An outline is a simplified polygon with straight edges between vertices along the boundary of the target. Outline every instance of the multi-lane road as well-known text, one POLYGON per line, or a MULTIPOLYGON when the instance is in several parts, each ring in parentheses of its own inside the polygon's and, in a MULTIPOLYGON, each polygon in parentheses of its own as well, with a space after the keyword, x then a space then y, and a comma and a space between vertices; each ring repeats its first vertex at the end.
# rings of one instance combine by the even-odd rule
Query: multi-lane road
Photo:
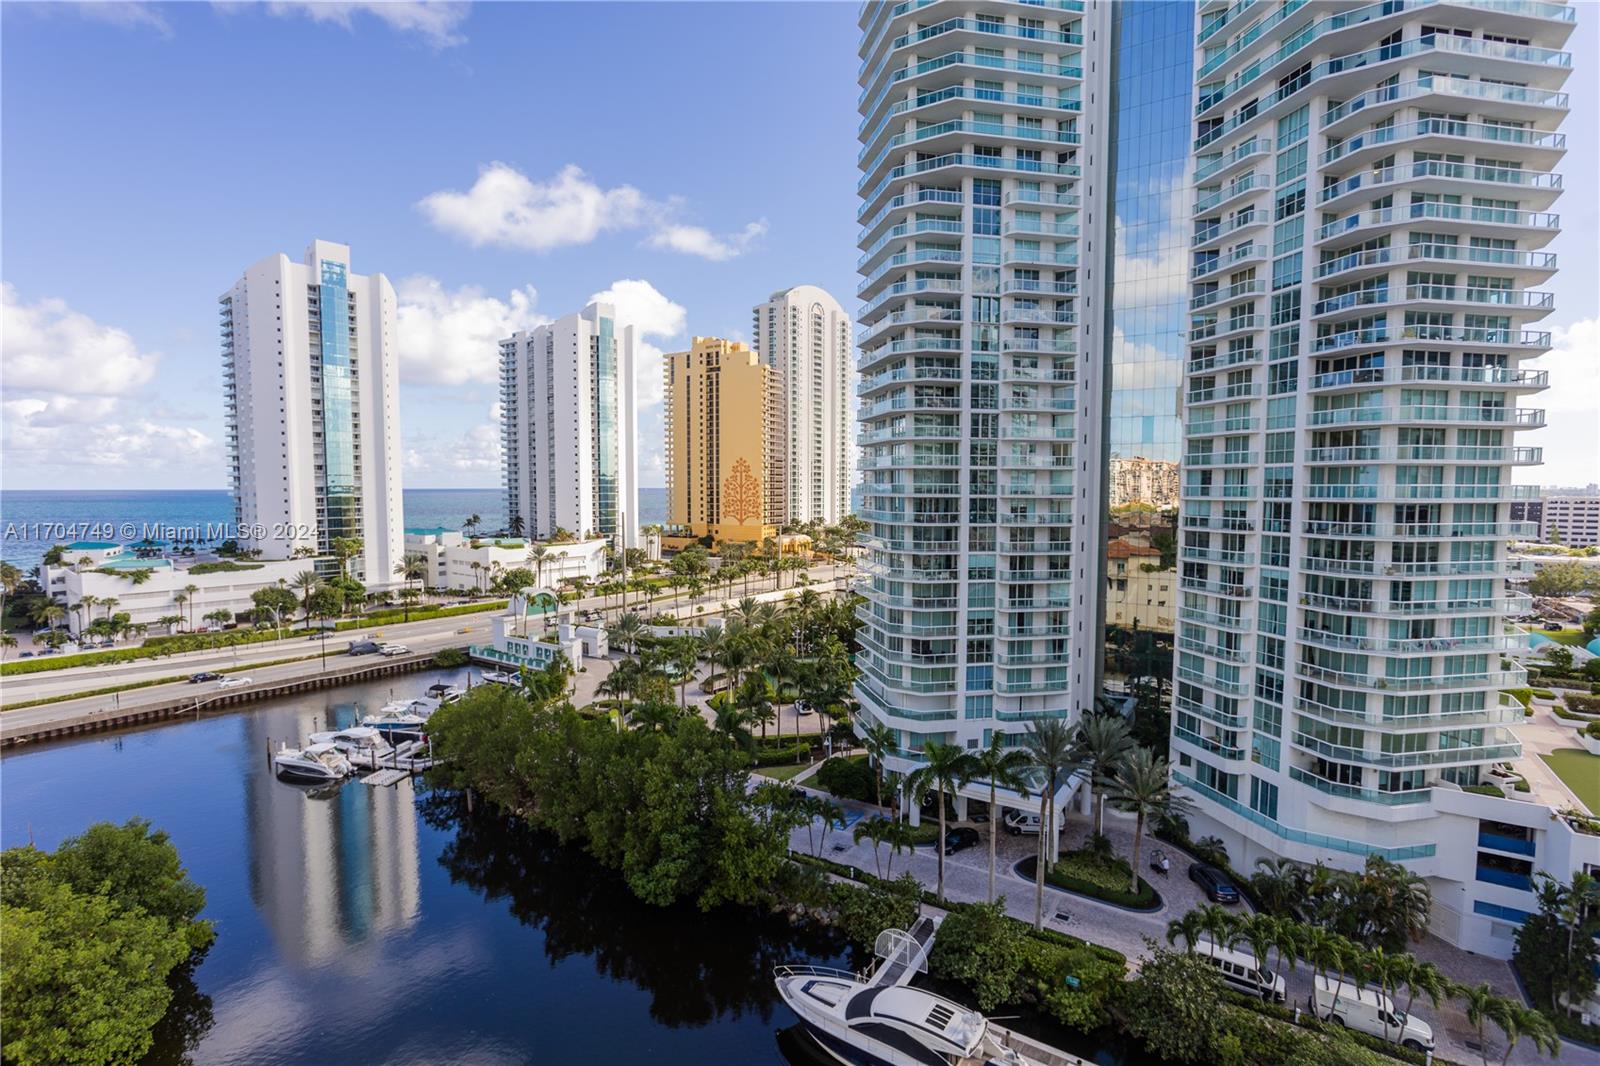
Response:
MULTIPOLYGON (((181 680, 109 694, 69 699, 0 713, 0 733, 18 731, 37 724, 194 696, 202 698, 217 691, 215 682, 188 684, 188 675, 204 671, 250 677, 255 683, 301 677, 321 672, 323 638, 299 636, 230 648, 189 652, 158 659, 73 668, 9 677, 0 682, 0 702, 9 705, 169 678, 181 680)), ((348 664, 347 647, 351 641, 368 639, 403 644, 416 654, 490 641, 491 611, 428 620, 358 628, 326 635, 327 668, 348 664)), ((851 568, 829 564, 808 571, 813 587, 827 591, 855 573, 851 568)), ((658 596, 649 604, 652 610, 710 604, 725 597, 721 593, 695 598, 658 596)), ((602 612, 612 619, 622 610, 616 598, 589 597, 567 607, 602 612)), ((732 597, 743 595, 736 585, 732 597)))

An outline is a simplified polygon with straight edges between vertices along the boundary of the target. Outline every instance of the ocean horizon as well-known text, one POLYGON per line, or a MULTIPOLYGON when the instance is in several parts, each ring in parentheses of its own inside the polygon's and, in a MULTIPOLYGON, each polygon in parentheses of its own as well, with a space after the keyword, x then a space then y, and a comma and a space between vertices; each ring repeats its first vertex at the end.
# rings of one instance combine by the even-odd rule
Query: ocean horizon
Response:
MULTIPOLYGON (((4 489, 0 491, 0 559, 27 572, 39 564, 45 551, 54 543, 87 540, 129 542, 145 539, 166 540, 163 530, 218 527, 232 522, 232 497, 227 489, 131 490, 78 490, 4 489)), ((487 531, 503 526, 507 510, 503 488, 420 488, 403 489, 403 521, 407 528, 460 528, 474 514, 480 516, 487 531)), ((665 487, 640 487, 640 525, 666 522, 667 499, 665 487)))

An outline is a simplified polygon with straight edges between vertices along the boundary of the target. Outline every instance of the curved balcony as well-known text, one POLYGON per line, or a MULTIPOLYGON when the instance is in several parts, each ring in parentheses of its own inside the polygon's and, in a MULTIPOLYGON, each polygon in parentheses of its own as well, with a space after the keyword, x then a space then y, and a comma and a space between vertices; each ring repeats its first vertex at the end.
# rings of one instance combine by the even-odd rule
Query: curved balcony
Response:
MULTIPOLYGON (((1082 170, 1076 163, 1055 163, 1013 158, 973 155, 957 152, 895 166, 868 192, 862 193, 862 205, 858 218, 880 209, 879 198, 896 182, 934 172, 941 172, 940 176, 956 180, 965 176, 990 176, 995 173, 1026 175, 1032 178, 1079 178, 1082 170)), ((863 176, 857 191, 874 177, 875 173, 863 176)))
POLYGON ((857 102, 866 126, 871 127, 882 121, 882 112, 895 88, 913 79, 918 90, 935 90, 964 83, 967 78, 992 76, 992 72, 999 71, 1028 75, 1030 79, 1048 80, 1058 86, 1069 85, 1075 86, 1083 80, 1083 70, 1080 65, 1027 59, 1011 59, 961 50, 897 67, 883 78, 881 68, 869 79, 857 102))
POLYGON ((958 217, 951 219, 923 219, 899 224, 891 228, 871 244, 858 259, 856 267, 858 273, 866 273, 870 264, 874 262, 880 254, 912 239, 919 235, 929 234, 954 235, 959 239, 965 232, 963 221, 958 217))
POLYGON ((1225 304, 1244 299, 1264 296, 1267 292, 1267 281, 1263 277, 1239 282, 1212 290, 1196 294, 1190 299, 1189 307, 1190 311, 1196 311, 1218 304, 1225 304))
POLYGON ((1491 266, 1500 271, 1509 271, 1519 275, 1530 274, 1546 279, 1558 269, 1558 257, 1552 253, 1506 249, 1434 244, 1411 244, 1404 249, 1404 257, 1408 263, 1424 263, 1433 261, 1491 266))
POLYGON ((1272 188, 1273 184, 1271 176, 1263 172, 1253 172, 1235 179, 1221 188, 1202 196, 1193 203, 1192 215, 1202 215, 1212 210, 1225 207, 1239 198, 1258 191, 1272 188))
POLYGON ((1537 245, 1548 243, 1560 231, 1560 216, 1555 214, 1434 202, 1356 212, 1320 227, 1313 236, 1316 244, 1336 239, 1368 239, 1380 233, 1417 224, 1427 224, 1432 230, 1482 236, 1489 233, 1518 240, 1522 243, 1537 245))
POLYGON ((929 207, 957 209, 954 217, 959 217, 959 209, 965 202, 961 192, 942 189, 921 189, 909 191, 891 198, 869 219, 860 221, 857 246, 860 247, 871 239, 872 235, 883 222, 901 213, 909 212, 913 208, 920 211, 929 207))
POLYGON ((937 323, 959 328, 963 318, 959 307, 913 305, 900 311, 889 313, 858 334, 857 344, 865 348, 891 330, 923 323, 937 323))
POLYGON ((960 353, 964 350, 963 343, 959 338, 946 336, 915 336, 891 341, 872 348, 862 348, 857 364, 863 373, 870 367, 888 357, 913 353, 960 353))
POLYGON ((1357 125, 1378 122, 1397 109, 1413 101, 1439 101, 1428 108, 1451 106, 1446 101, 1468 101, 1493 105, 1472 109, 1492 112, 1496 117, 1525 122, 1558 121, 1569 109, 1569 97, 1565 92, 1480 81, 1445 75, 1422 75, 1415 80, 1373 89, 1329 108, 1322 116, 1321 125, 1324 136, 1340 136, 1357 125))
POLYGON ((862 376, 858 392, 863 396, 880 391, 885 388, 921 383, 940 384, 959 382, 965 377, 960 367, 938 366, 912 366, 898 368, 875 375, 862 376))
POLYGON ((1233 368, 1259 365, 1265 353, 1259 348, 1251 346, 1234 350, 1226 350, 1212 354, 1191 357, 1186 365, 1186 373, 1190 375, 1213 373, 1233 368))
POLYGON ((1258 314, 1232 316, 1224 320, 1206 321, 1192 327, 1188 336, 1191 342, 1214 340, 1220 341, 1266 328, 1266 316, 1258 314))
POLYGON ((1194 250, 1200 250, 1219 243, 1240 232, 1268 225, 1269 219, 1267 212, 1247 209, 1222 222, 1213 223, 1197 230, 1191 238, 1191 245, 1194 250))
POLYGON ((1450 765, 1468 765, 1516 758, 1521 755, 1521 745, 1509 731, 1492 729, 1485 732, 1495 738, 1496 743, 1408 752, 1386 752, 1333 744, 1298 731, 1290 735, 1290 742, 1299 749, 1331 760, 1385 769, 1396 769, 1450 765))
MULTIPOLYGON (((1308 520, 1301 523, 1302 532, 1308 536, 1352 539, 1415 540, 1437 540, 1444 538, 1525 539, 1537 534, 1537 524, 1527 522, 1490 523, 1470 522, 1388 523, 1308 520)), ((1524 601, 1524 609, 1510 612, 1514 614, 1525 613, 1532 601, 1524 601)))
POLYGON ((1267 245, 1256 243, 1252 241, 1223 254, 1205 257, 1191 267, 1189 276, 1192 281, 1202 279, 1225 269, 1235 268, 1245 264, 1264 264, 1270 254, 1267 245))
POLYGON ((885 398, 870 404, 862 404, 858 410, 859 418, 866 419, 881 417, 887 414, 914 411, 950 411, 959 410, 962 406, 962 401, 958 396, 944 395, 899 395, 885 398))
POLYGON ((865 324, 876 319, 877 315, 892 303, 926 293, 939 293, 964 294, 964 289, 959 281, 942 279, 909 279, 888 286, 870 303, 863 305, 857 318, 859 323, 865 324))
POLYGON ((1433 405, 1413 405, 1388 407, 1366 407, 1313 411, 1308 414, 1306 424, 1313 427, 1356 425, 1380 425, 1455 424, 1504 426, 1517 429, 1541 428, 1545 423, 1544 411, 1535 409, 1433 405))
POLYGON ((1272 139, 1264 137, 1255 137, 1241 143, 1224 153, 1220 153, 1213 157, 1206 157, 1203 163, 1198 161, 1192 181, 1197 185, 1215 178, 1220 180, 1234 174, 1245 162, 1271 155, 1274 150, 1272 139))
POLYGON ((1397 145, 1405 144, 1416 150, 1461 151, 1468 146, 1495 150, 1498 159, 1512 156, 1536 169, 1543 169, 1555 163, 1566 152, 1566 136, 1561 133, 1526 128, 1476 123, 1440 118, 1426 118, 1366 131, 1330 147, 1319 155, 1319 164, 1325 168, 1342 161, 1353 167, 1376 155, 1389 155, 1397 145))
POLYGON ((1426 463, 1458 465, 1484 464, 1499 465, 1536 465, 1541 461, 1542 449, 1537 447, 1452 446, 1441 445, 1411 446, 1360 446, 1308 448, 1301 455, 1302 462, 1310 465, 1327 464, 1347 465, 1354 464, 1426 463))
POLYGON ((1532 170, 1426 160, 1356 174, 1323 189, 1318 196, 1318 205, 1325 209, 1337 209, 1376 195, 1383 195, 1399 186, 1411 191, 1461 196, 1515 197, 1522 206, 1535 209, 1547 208, 1560 196, 1563 186, 1562 175, 1532 170))
POLYGON ((1080 134, 1070 130, 1037 128, 963 119, 950 119, 894 135, 861 169, 869 174, 877 170, 898 149, 915 147, 919 151, 934 150, 937 142, 947 140, 960 142, 946 147, 958 147, 965 142, 998 140, 1040 143, 1050 145, 1075 147, 1081 143, 1080 134))
POLYGON ((944 248, 940 247, 901 252, 891 257, 877 268, 858 285, 857 296, 864 299, 877 290, 880 283, 909 267, 921 264, 960 264, 964 262, 964 253, 958 248, 944 248))
POLYGON ((1397 601, 1381 602, 1367 597, 1342 597, 1311 593, 1306 593, 1299 596, 1299 605, 1324 610, 1374 615, 1381 618, 1396 616, 1418 617, 1475 614, 1513 615, 1527 613, 1533 603, 1528 596, 1465 598, 1422 601, 1397 601))

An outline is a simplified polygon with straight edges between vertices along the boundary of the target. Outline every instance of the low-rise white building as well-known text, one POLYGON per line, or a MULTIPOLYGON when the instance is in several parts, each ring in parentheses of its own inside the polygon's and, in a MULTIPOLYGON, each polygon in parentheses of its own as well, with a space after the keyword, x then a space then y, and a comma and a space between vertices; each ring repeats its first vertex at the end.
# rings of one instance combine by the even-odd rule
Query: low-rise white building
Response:
POLYGON ((110 613, 128 613, 130 625, 148 625, 151 635, 161 635, 168 625, 162 620, 181 616, 184 629, 199 630, 213 627, 205 615, 224 609, 236 616, 255 609, 250 595, 261 588, 292 583, 297 574, 313 568, 311 559, 244 561, 209 558, 143 557, 128 546, 107 542, 78 542, 68 546, 61 565, 41 567, 41 581, 54 600, 68 610, 67 626, 76 637, 89 623, 110 613), (109 600, 116 600, 109 609, 103 606, 109 600))
POLYGON ((540 584, 552 588, 565 579, 581 577, 593 581, 605 573, 607 540, 598 538, 582 541, 543 545, 546 553, 539 565, 528 561, 535 544, 519 538, 468 538, 457 530, 439 529, 407 529, 405 539, 405 554, 421 554, 428 560, 426 586, 433 589, 486 590, 503 573, 519 567, 534 571, 540 584))

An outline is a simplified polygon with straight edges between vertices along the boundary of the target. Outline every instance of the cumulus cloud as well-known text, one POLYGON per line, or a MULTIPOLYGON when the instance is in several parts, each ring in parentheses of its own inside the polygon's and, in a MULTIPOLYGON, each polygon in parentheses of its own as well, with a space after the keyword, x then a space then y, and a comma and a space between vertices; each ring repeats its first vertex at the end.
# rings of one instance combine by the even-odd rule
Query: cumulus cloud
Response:
POLYGON ((736 233, 719 236, 706 228, 680 221, 681 201, 652 199, 632 185, 600 186, 575 165, 567 165, 548 181, 535 181, 506 163, 494 162, 481 168, 477 180, 468 191, 439 190, 423 198, 417 205, 435 227, 479 247, 490 245, 539 252, 593 242, 602 232, 644 229, 649 247, 721 261, 737 257, 768 231, 765 219, 749 223, 736 233))
POLYGON ((0 283, 0 299, 3 303, 3 383, 8 390, 53 392, 77 395, 120 395, 132 392, 152 380, 160 355, 141 352, 131 336, 121 329, 100 325, 87 315, 74 311, 60 298, 47 297, 30 304, 21 300, 11 283, 0 283))
POLYGON ((1549 389, 1523 399, 1522 405, 1546 410, 1547 428, 1517 435, 1517 443, 1543 447, 1543 466, 1519 469, 1519 479, 1552 485, 1579 486, 1600 482, 1600 426, 1595 417, 1595 401, 1600 392, 1600 318, 1588 318, 1568 326, 1552 328, 1552 350, 1524 364, 1524 368, 1549 371, 1549 389))
POLYGON ((427 423, 408 422, 403 426, 404 442, 404 467, 407 478, 415 483, 447 485, 496 483, 502 468, 501 405, 495 402, 488 410, 485 420, 453 433, 433 432, 427 423))
POLYGON ((266 5, 268 12, 278 16, 305 16, 316 22, 330 22, 352 31, 357 14, 375 17, 397 32, 414 33, 434 48, 452 47, 464 43, 467 39, 457 31, 468 15, 469 4, 446 0, 344 0, 276 0, 266 5))
POLYGON ((516 331, 530 329, 550 320, 536 313, 537 292, 531 285, 512 290, 504 299, 488 295, 475 285, 448 290, 436 279, 423 274, 402 279, 398 285, 397 340, 403 381, 409 384, 460 385, 469 383, 494 384, 498 374, 498 342, 516 331))
POLYGON ((0 408, 5 418, 0 446, 11 469, 31 472, 61 466, 146 470, 159 467, 205 469, 217 466, 218 451, 213 440, 197 428, 165 424, 145 409, 136 392, 153 380, 161 356, 143 351, 126 330, 102 324, 53 296, 27 303, 9 283, 0 284, 0 300, 3 304, 3 343, 0 347, 0 408))
POLYGON ((62 2, 39 4, 13 5, 15 10, 24 10, 37 15, 69 15, 118 27, 152 29, 164 37, 172 36, 171 27, 156 4, 137 0, 79 0, 79 2, 62 2))
POLYGON ((592 295, 589 301, 613 304, 617 322, 623 326, 634 326, 638 332, 636 344, 636 405, 640 410, 661 403, 663 394, 662 365, 664 350, 651 340, 669 341, 683 336, 686 331, 687 310, 661 293, 648 281, 641 279, 621 279, 607 289, 592 295))

